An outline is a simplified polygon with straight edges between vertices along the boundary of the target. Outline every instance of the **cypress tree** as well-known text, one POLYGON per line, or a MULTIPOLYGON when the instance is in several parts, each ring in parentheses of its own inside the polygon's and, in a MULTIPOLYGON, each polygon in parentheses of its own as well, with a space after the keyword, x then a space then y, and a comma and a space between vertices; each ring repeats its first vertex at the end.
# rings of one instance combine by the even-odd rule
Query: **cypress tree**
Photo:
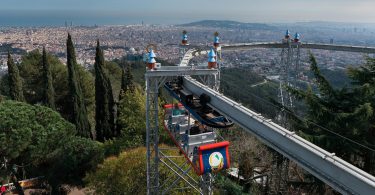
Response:
POLYGON ((55 93, 52 81, 52 77, 50 67, 50 65, 47 59, 47 54, 45 48, 43 47, 42 65, 43 67, 43 78, 45 86, 44 87, 43 99, 43 103, 47 106, 55 110, 55 93))
POLYGON ((98 39, 97 44, 95 62, 95 86, 96 108, 96 113, 95 117, 96 121, 96 137, 98 141, 103 141, 111 138, 115 135, 114 128, 114 101, 111 83, 109 78, 106 73, 104 69, 104 65, 105 61, 104 59, 103 52, 100 48, 100 44, 98 39))
POLYGON ((76 61, 75 52, 74 46, 70 34, 68 34, 67 45, 67 63, 69 78, 68 76, 69 82, 70 93, 72 100, 72 106, 73 110, 72 115, 73 115, 71 123, 75 123, 78 135, 84 136, 85 137, 89 137, 93 138, 91 133, 91 129, 87 114, 87 109, 85 105, 84 98, 78 72, 78 65, 76 61))
POLYGON ((24 101, 23 90, 22 86, 22 82, 17 65, 15 64, 9 51, 8 52, 8 62, 7 60, 8 70, 9 84, 10 96, 12 100, 19 101, 24 101))
MULTIPOLYGON (((133 82, 133 76, 131 72, 131 64, 127 63, 129 62, 124 62, 123 66, 122 67, 121 88, 119 96, 119 102, 117 106, 118 109, 117 114, 117 118, 119 119, 123 113, 121 113, 122 111, 120 104, 122 104, 123 100, 127 94, 127 93, 131 93, 133 94, 135 90, 135 86, 133 82)), ((123 122, 122 122, 118 120, 116 126, 116 134, 119 135, 121 134, 122 129, 124 129, 124 127, 123 122)))
POLYGON ((127 90, 130 90, 130 92, 134 92, 134 88, 135 88, 133 81, 133 76, 131 72, 131 65, 129 63, 125 63, 125 68, 123 65, 122 69, 122 73, 121 88, 121 92, 126 94, 127 90))

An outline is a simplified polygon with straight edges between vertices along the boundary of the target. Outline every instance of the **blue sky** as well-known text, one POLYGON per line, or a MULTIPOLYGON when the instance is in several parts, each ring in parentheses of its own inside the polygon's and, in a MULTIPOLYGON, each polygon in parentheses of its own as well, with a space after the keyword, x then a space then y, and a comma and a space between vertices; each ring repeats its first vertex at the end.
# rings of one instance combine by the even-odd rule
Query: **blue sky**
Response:
POLYGON ((1 0, 0 12, 13 13, 9 17, 20 15, 24 17, 39 15, 71 19, 80 17, 98 19, 107 17, 115 19, 128 18, 129 21, 136 20, 144 20, 150 23, 180 23, 205 19, 224 19, 235 20, 245 22, 289 22, 312 21, 364 22, 367 23, 375 23, 375 0, 214 0, 190 0, 186 1, 178 0, 1 0))

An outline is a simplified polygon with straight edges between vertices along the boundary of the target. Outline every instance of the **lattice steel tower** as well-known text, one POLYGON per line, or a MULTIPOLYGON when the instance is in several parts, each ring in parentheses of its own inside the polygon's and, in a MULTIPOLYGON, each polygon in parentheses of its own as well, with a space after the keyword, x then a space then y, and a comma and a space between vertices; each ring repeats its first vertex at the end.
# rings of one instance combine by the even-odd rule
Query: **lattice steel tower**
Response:
MULTIPOLYGON (((282 126, 287 128, 289 126, 287 114, 286 109, 292 110, 294 108, 294 104, 292 95, 284 87, 296 87, 298 78, 300 58, 300 49, 301 43, 299 40, 301 36, 297 33, 295 34, 294 39, 291 39, 289 30, 287 30, 284 38, 282 42, 284 46, 281 51, 280 62, 279 94, 278 94, 280 102, 282 106, 277 119, 282 126)), ((271 172, 270 182, 271 192, 277 193, 285 191, 287 187, 289 167, 289 160, 285 157, 274 151, 273 159, 274 163, 271 172)))
MULTIPOLYGON (((297 87, 297 82, 299 70, 300 56, 300 49, 301 43, 299 40, 301 36, 297 33, 295 34, 294 39, 291 39, 288 29, 285 36, 286 37, 282 40, 284 45, 282 49, 280 57, 280 71, 279 94, 278 94, 280 101, 281 105, 289 109, 293 109, 294 105, 292 95, 287 91, 285 89, 286 86, 291 87, 297 87)), ((281 116, 280 122, 285 123, 285 116, 281 116)), ((285 115, 283 108, 281 115, 285 115)))
POLYGON ((173 190, 190 190, 200 194, 212 194, 212 183, 213 179, 211 174, 206 174, 199 177, 196 175, 189 161, 182 155, 171 155, 167 150, 174 150, 178 151, 178 147, 159 147, 159 131, 160 127, 159 120, 159 90, 167 80, 175 79, 179 76, 196 76, 204 84, 214 89, 218 89, 217 82, 219 70, 216 67, 216 61, 214 68, 202 67, 195 67, 187 66, 191 56, 196 50, 192 49, 185 51, 187 47, 187 35, 184 31, 180 52, 185 52, 181 59, 180 66, 167 67, 157 66, 155 59, 156 56, 152 49, 146 51, 150 52, 145 59, 147 63, 147 69, 145 74, 146 86, 146 131, 147 163, 147 194, 167 194, 173 190), (173 174, 167 178, 163 177, 167 175, 161 173, 161 166, 173 174), (182 159, 179 164, 176 160, 177 158, 182 159))

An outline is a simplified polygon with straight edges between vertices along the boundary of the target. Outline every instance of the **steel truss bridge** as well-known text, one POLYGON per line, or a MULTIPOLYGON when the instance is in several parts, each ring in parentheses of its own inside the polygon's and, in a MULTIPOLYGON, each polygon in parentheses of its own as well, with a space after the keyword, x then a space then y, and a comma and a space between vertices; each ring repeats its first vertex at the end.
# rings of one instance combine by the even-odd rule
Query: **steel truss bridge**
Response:
MULTIPOLYGON (((341 45, 325 44, 311 43, 305 43, 299 42, 298 44, 294 43, 290 43, 292 45, 299 45, 300 48, 305 49, 331 50, 333 51, 356 52, 362 53, 373 54, 375 53, 375 47, 365 47, 359 46, 341 45)), ((289 43, 274 42, 255 42, 253 43, 248 43, 226 44, 222 44, 221 46, 221 50, 224 51, 233 51, 250 50, 254 48, 280 48, 280 49, 289 47, 289 43)), ((208 51, 209 47, 207 46, 201 47, 203 46, 188 46, 189 48, 194 50, 197 51, 208 51)))
MULTIPOLYGON (((207 54, 209 47, 187 46, 183 48, 184 54, 181 58, 181 62, 179 66, 171 67, 163 67, 154 71, 146 71, 145 75, 146 83, 146 134, 147 156, 147 194, 166 194, 175 188, 178 181, 184 181, 188 188, 192 189, 201 194, 212 194, 211 187, 212 177, 209 175, 204 176, 198 181, 188 174, 192 167, 186 162, 182 165, 176 164, 173 159, 164 152, 165 148, 159 148, 159 133, 158 96, 160 87, 164 84, 167 79, 171 79, 179 76, 183 76, 183 86, 188 90, 196 94, 200 94, 205 93, 211 97, 209 105, 210 106, 233 121, 244 130, 255 136, 265 144, 296 163, 304 169, 342 194, 375 194, 375 177, 363 171, 338 157, 333 153, 331 153, 309 142, 297 135, 293 132, 288 130, 257 113, 247 108, 225 96, 217 91, 220 80, 220 71, 217 69, 208 69, 204 67, 196 66, 189 66, 189 61, 197 56, 207 54), (161 163, 171 170, 175 174, 175 178, 167 178, 166 180, 174 180, 169 186, 165 186, 163 182, 159 178, 159 166, 161 163), (195 76, 199 78, 197 81, 190 76, 195 76)), ((227 51, 250 50, 254 48, 279 48, 286 51, 285 66, 298 65, 299 55, 299 49, 316 49, 374 54, 375 48, 371 47, 364 47, 307 43, 283 43, 271 42, 269 43, 247 43, 224 45, 221 46, 221 51, 227 51), (296 58, 292 57, 297 54, 296 58)))

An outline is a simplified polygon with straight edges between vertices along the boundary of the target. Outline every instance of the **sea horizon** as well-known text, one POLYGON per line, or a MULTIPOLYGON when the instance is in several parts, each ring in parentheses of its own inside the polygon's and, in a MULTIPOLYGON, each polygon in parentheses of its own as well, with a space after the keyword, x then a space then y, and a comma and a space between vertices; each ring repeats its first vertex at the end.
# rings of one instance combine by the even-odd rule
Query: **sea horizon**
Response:
POLYGON ((204 18, 195 18, 175 17, 169 17, 162 14, 137 16, 129 14, 116 12, 115 13, 111 13, 96 11, 85 11, 43 10, 27 10, 23 11, 5 10, 0 10, 0 27, 63 27, 67 25, 80 26, 93 26, 97 25, 101 26, 106 25, 128 25, 141 24, 164 25, 179 25, 198 21, 207 20, 232 21, 247 23, 276 24, 292 24, 315 23, 328 23, 341 24, 361 25, 375 27, 375 23, 331 21, 285 21, 245 21, 228 18, 214 18, 210 17, 204 18))

